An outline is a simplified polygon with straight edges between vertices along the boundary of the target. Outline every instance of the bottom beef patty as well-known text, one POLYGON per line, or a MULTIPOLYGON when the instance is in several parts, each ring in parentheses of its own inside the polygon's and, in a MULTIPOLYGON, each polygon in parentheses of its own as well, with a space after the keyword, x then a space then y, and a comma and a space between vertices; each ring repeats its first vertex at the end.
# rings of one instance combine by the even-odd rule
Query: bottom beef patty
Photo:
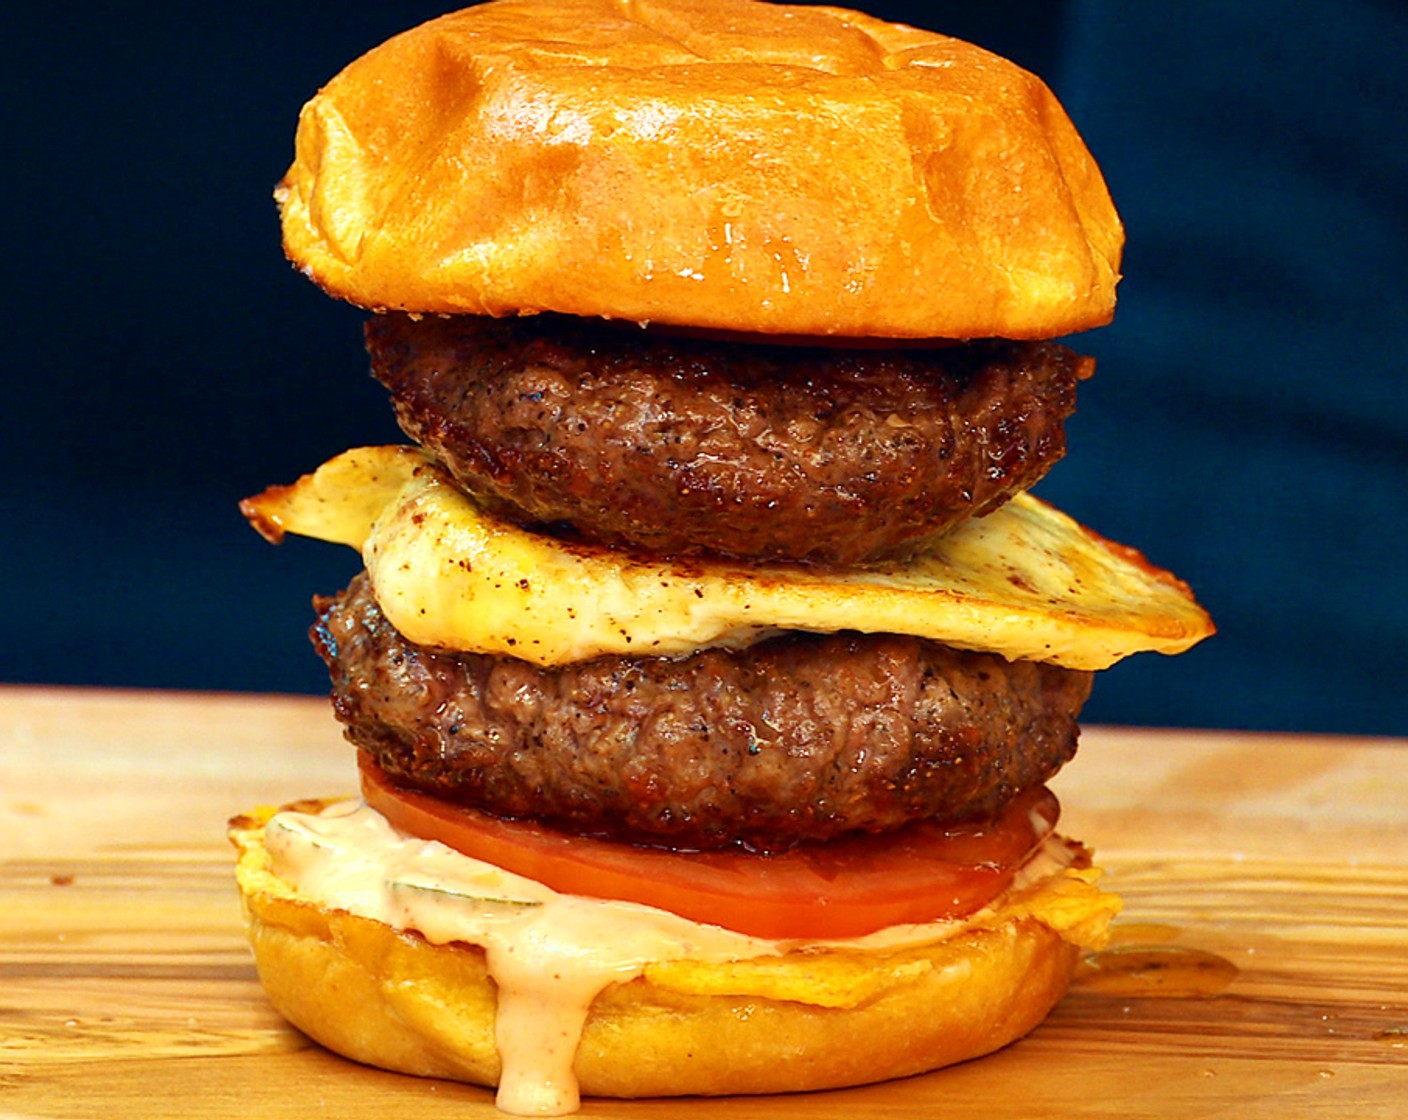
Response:
POLYGON ((678 659, 610 656, 552 669, 487 655, 444 652, 410 644, 383 618, 364 572, 339 597, 319 599, 311 637, 330 669, 335 710, 350 739, 397 781, 502 816, 530 815, 582 832, 680 847, 717 847, 739 842, 767 850, 858 830, 885 831, 922 817, 954 821, 989 815, 1021 790, 1049 779, 1076 751, 1078 714, 1090 691, 1092 674, 953 649, 932 641, 886 635, 784 635, 741 650, 711 649, 678 659))

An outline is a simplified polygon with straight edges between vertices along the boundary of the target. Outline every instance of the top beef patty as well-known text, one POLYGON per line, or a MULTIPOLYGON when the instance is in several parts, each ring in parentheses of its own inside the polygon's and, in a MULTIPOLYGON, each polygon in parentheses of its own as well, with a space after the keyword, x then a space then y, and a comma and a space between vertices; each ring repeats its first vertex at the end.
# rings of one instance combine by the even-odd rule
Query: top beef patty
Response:
POLYGON ((420 319, 388 314, 369 321, 366 334, 374 374, 391 390, 401 427, 438 457, 462 485, 499 514, 523 524, 566 524, 585 539, 676 555, 704 553, 849 564, 901 554, 968 517, 987 513, 1037 481, 1064 453, 1064 420, 1074 409, 1076 381, 1088 373, 1090 361, 1055 343, 987 341, 929 349, 859 349, 770 345, 691 339, 555 316, 500 320, 472 316, 420 319))

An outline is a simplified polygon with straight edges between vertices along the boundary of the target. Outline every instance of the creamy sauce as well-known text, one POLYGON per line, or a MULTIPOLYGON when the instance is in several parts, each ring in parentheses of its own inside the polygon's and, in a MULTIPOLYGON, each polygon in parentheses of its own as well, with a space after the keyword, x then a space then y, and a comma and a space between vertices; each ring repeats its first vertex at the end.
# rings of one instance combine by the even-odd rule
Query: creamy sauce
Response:
MULTIPOLYGON (((610 984, 633 980, 653 961, 688 960, 715 963, 778 955, 807 946, 842 945, 853 948, 888 949, 937 942, 967 927, 967 920, 898 926, 839 942, 766 940, 691 921, 652 907, 561 894, 537 882, 461 854, 439 843, 406 836, 361 801, 335 803, 320 814, 284 811, 271 818, 264 833, 275 874, 308 899, 404 930, 415 930, 433 944, 459 942, 482 946, 498 993, 495 1035, 502 1066, 496 1105, 503 1111, 520 1115, 558 1116, 577 1110, 580 1095, 572 1064, 591 1001, 610 984)), ((1070 863, 1070 851, 1053 836, 1018 874, 1014 889, 1055 873, 1070 863)))
POLYGON ((653 960, 686 959, 720 962, 784 952, 785 946, 689 921, 655 908, 562 895, 541 884, 465 856, 437 842, 408 837, 394 830, 380 814, 357 802, 343 802, 318 815, 283 811, 266 826, 266 845, 273 857, 273 872, 307 898, 404 930, 415 930, 432 943, 466 942, 484 947, 488 969, 498 987, 496 1041, 503 1065, 497 1103, 501 1110, 521 1115, 561 1115, 575 1110, 580 1102, 572 1064, 589 1005, 608 984, 633 980, 653 960))

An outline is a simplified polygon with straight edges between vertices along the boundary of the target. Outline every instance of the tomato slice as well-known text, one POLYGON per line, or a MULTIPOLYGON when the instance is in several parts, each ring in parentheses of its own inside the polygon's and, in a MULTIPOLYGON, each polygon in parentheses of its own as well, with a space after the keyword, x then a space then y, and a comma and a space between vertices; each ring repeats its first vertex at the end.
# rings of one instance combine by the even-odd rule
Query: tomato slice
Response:
POLYGON ((363 753, 360 761, 364 799, 401 831, 443 843, 467 855, 543 883, 559 892, 640 903, 754 936, 781 940, 854 938, 892 925, 961 917, 980 909, 1008 887, 1015 872, 1053 830, 1060 811, 1056 797, 1043 786, 1020 795, 990 821, 956 825, 915 822, 893 833, 800 844, 780 854, 759 854, 738 850, 687 852, 628 844, 561 832, 531 821, 501 819, 398 786, 363 753))

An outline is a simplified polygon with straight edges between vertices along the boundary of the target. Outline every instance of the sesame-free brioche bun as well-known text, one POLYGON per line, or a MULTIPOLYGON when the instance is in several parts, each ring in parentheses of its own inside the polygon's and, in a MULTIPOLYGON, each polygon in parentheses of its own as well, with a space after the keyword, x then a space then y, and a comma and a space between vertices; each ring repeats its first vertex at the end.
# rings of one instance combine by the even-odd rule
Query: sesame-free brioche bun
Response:
MULTIPOLYGON (((592 1003, 573 1066, 583 1095, 614 1097, 771 1093, 843 1087, 920 1073, 995 1051, 1036 1027, 1066 990, 1082 950, 1101 945, 1119 899, 1097 888, 1084 851, 1077 865, 1007 900, 949 939, 917 948, 809 950, 723 965, 686 961, 653 963, 638 979, 610 986, 592 1003)), ((419 935, 305 899, 274 874, 262 831, 271 809, 233 819, 231 835, 240 851, 237 876, 260 979, 273 1004, 285 1018, 328 1049, 365 1064, 416 1075, 495 1085, 501 1070, 494 1032, 496 993, 482 949, 465 943, 433 944, 419 935)))
POLYGON ((299 119, 295 161, 278 189, 287 255, 329 293, 374 310, 501 315, 549 312, 768 334, 910 338, 1051 337, 1104 324, 1112 317, 1123 232, 1099 171, 1057 99, 1038 78, 987 51, 960 41, 842 9, 723 0, 497 0, 441 17, 394 38, 349 65, 306 105, 299 119))

